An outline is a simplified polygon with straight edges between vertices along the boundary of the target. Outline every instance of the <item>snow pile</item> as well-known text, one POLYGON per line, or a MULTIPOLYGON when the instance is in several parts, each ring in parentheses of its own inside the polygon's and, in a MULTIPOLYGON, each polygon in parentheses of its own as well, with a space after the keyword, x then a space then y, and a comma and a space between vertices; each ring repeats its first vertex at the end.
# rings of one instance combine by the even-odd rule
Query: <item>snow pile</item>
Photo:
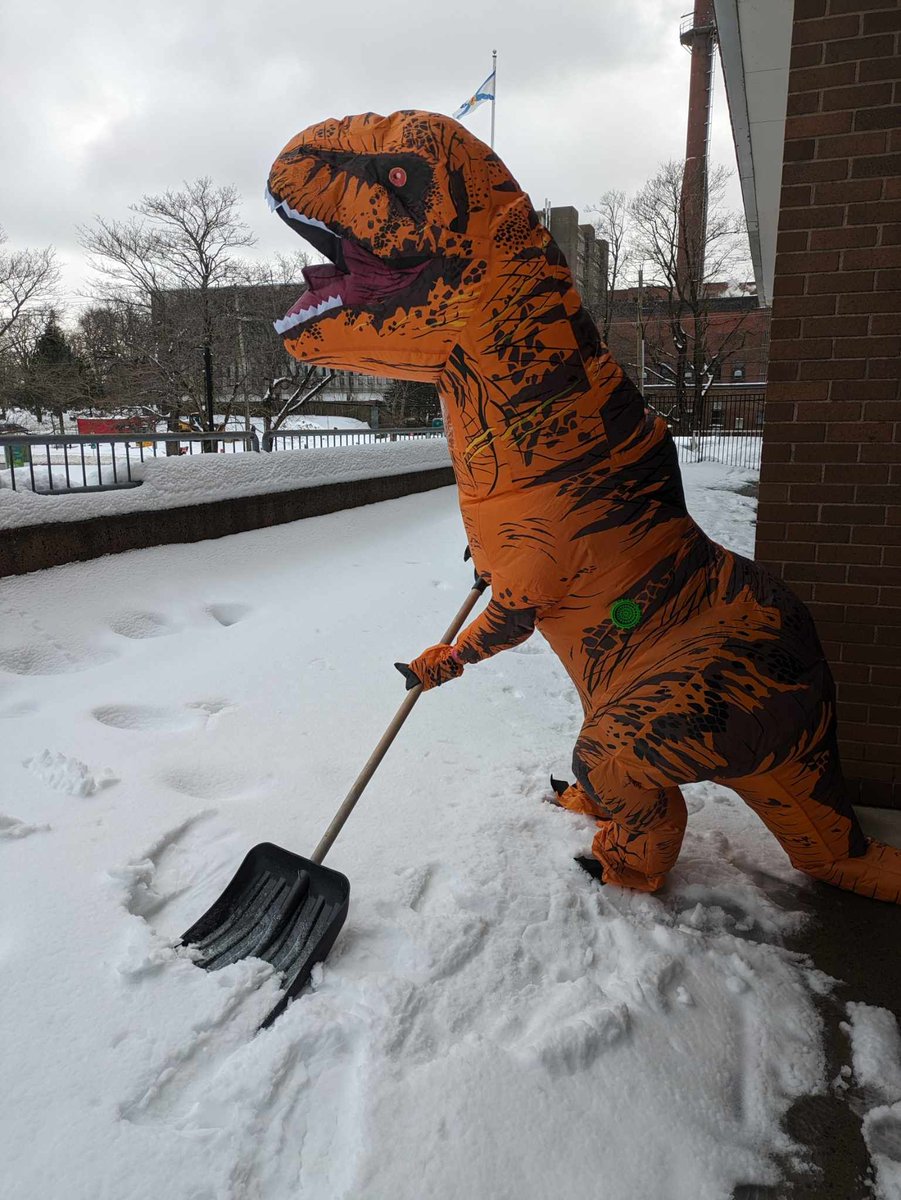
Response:
POLYGON ((102 493, 50 495, 0 488, 0 529, 53 521, 70 521, 134 511, 153 511, 226 499, 439 468, 451 465, 446 441, 442 436, 394 441, 386 440, 350 446, 323 447, 267 453, 204 454, 150 458, 133 466, 133 476, 143 481, 140 487, 102 493))
POLYGON ((95 775, 86 764, 72 757, 45 749, 41 754, 24 760, 22 765, 33 775, 52 789, 74 796, 88 797, 92 795, 101 788, 117 781, 111 771, 105 770, 95 775))
POLYGON ((287 419, 283 427, 285 429, 323 429, 346 430, 367 430, 371 427, 364 421, 353 418, 320 414, 302 415, 287 419))
MULTIPOLYGON (((23 822, 53 830, 0 843, 5 1030, 0 1116, 4 1196, 197 1200, 460 1200, 545 1200, 552 1196, 725 1200, 737 1184, 779 1186, 775 1159, 793 1152, 779 1121, 795 1096, 826 1088, 812 972, 779 942, 802 921, 806 883, 754 815, 728 790, 705 784, 686 790, 690 820, 683 853, 665 891, 653 898, 595 885, 571 860, 590 845, 592 822, 546 805, 548 774, 565 775, 582 712, 561 665, 539 636, 422 698, 327 859, 351 879, 350 917, 314 984, 264 1035, 253 1032, 278 995, 278 978, 258 960, 204 973, 175 942, 221 892, 249 847, 265 840, 309 854, 405 693, 393 665, 435 642, 472 582, 452 488, 197 545, 160 547, 0 581, 0 701, 5 712, 3 778, 23 822), (67 805, 21 762, 40 758, 52 732, 56 752, 71 761, 108 763, 119 781, 67 805), (36 654, 50 637, 69 657, 36 654)), ((715 537, 746 551, 752 539, 753 501, 736 493, 746 476, 711 466, 686 471, 690 506, 715 537)))
POLYGON ((876 1166, 879 1195, 887 1200, 901 1200, 901 1034, 894 1016, 888 1010, 853 1002, 848 1004, 854 1078, 862 1093, 867 1109, 863 1119, 863 1134, 876 1166))

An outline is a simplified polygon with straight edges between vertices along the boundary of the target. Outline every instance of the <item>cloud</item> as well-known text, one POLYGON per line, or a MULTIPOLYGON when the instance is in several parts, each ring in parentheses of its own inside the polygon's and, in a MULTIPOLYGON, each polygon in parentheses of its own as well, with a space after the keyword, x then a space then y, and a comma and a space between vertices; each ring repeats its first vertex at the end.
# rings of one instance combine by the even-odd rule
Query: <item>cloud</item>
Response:
MULTIPOLYGON (((634 191, 663 159, 683 154, 689 58, 678 42, 678 11, 662 0, 560 0, 553 6, 528 0, 459 0, 455 5, 397 0, 344 0, 340 6, 271 0, 257 7, 242 0, 157 0, 157 4, 123 6, 120 0, 40 0, 8 10, 0 59, 6 117, 0 128, 0 155, 7 166, 0 212, 15 245, 57 245, 67 263, 66 290, 73 298, 87 276, 75 229, 98 214, 120 218, 142 196, 202 175, 238 186, 245 197, 245 216, 260 237, 260 254, 287 248, 284 230, 269 219, 260 196, 274 154, 302 127, 327 115, 417 107, 450 112, 489 74, 492 48, 498 48, 497 149, 534 200, 586 207, 610 186, 634 191)), ((714 129, 714 148, 732 164, 726 105, 720 103, 714 129)), ((474 132, 488 139, 487 105, 468 121, 474 132)))

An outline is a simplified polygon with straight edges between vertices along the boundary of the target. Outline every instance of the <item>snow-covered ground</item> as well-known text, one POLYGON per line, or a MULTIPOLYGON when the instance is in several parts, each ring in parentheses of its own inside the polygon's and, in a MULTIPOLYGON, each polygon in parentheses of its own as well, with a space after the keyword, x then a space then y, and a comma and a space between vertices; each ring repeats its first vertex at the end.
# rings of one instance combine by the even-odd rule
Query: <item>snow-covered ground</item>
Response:
MULTIPOLYGON (((688 789, 691 817, 683 854, 666 890, 654 898, 596 886, 571 860, 590 845, 591 822, 545 805, 548 774, 566 775, 580 708, 561 666, 539 636, 423 697, 327 859, 352 881, 350 917, 314 985, 263 1035, 253 1031, 276 997, 278 981, 256 960, 204 974, 172 943, 220 892, 249 846, 266 839, 308 855, 404 694, 393 664, 436 640, 470 587, 454 490, 444 490, 206 543, 139 551, 0 582, 0 961, 1 977, 0 1194, 7 1200, 543 1200, 729 1200, 734 1184, 776 1183, 775 1158, 793 1155, 779 1118, 796 1095, 827 1088, 814 996, 828 984, 778 941, 800 924, 805 883, 753 815, 729 791, 707 784, 688 789)), ((692 512, 715 537, 747 553, 753 541, 754 501, 737 493, 749 475, 710 464, 685 470, 692 512)), ((897 1027, 865 1010, 850 1013, 862 1085, 883 1053, 898 1053, 897 1027)), ((869 1132, 884 1149, 895 1094, 882 1087, 869 1132)))

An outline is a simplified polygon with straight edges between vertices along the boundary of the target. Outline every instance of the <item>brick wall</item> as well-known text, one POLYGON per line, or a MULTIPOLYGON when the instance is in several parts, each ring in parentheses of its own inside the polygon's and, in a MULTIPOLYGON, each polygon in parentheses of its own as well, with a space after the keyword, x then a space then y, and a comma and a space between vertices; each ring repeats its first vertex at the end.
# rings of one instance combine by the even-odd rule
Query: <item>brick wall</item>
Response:
POLYGON ((901 335, 901 5, 897 0, 796 0, 772 321, 766 432, 763 451, 757 557, 778 571, 811 607, 838 683, 840 735, 845 770, 858 802, 901 807, 901 408, 899 386, 901 335))

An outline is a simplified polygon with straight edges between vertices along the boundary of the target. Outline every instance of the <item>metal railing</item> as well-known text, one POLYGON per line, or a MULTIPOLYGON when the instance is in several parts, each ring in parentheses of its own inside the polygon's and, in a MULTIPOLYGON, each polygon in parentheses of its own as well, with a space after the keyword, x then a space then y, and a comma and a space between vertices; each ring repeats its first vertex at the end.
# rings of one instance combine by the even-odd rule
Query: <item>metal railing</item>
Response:
POLYGON ((650 407, 664 417, 677 445, 680 461, 687 462, 715 461, 752 470, 760 468, 766 396, 765 391, 731 391, 710 389, 695 409, 693 400, 687 399, 681 408, 668 398, 666 389, 655 390, 647 387, 645 397, 650 407))
POLYGON ((299 449, 368 444, 373 442, 419 440, 445 436, 445 429, 438 427, 409 429, 346 429, 342 430, 302 429, 283 429, 262 435, 261 443, 262 451, 299 449))
MULTIPOLYGON (((87 493, 140 486, 142 479, 133 477, 134 468, 148 459, 171 453, 192 455, 210 449, 223 452, 294 450, 440 438, 446 436, 443 427, 405 429, 281 429, 258 436, 257 431, 185 432, 110 434, 0 434, 0 488, 25 489, 41 494, 87 493)), ((765 393, 708 393, 697 412, 686 406, 678 413, 663 395, 652 394, 648 388, 647 402, 667 420, 682 462, 716 461, 749 469, 760 469, 765 393)))
POLYGON ((149 458, 160 457, 160 449, 175 445, 177 455, 202 453, 207 449, 220 452, 259 451, 259 441, 255 430, 247 432, 150 432, 138 434, 17 434, 0 436, 0 487, 6 486, 6 471, 12 490, 26 489, 41 494, 61 494, 95 492, 140 486, 142 481, 133 476, 134 467, 149 458))

